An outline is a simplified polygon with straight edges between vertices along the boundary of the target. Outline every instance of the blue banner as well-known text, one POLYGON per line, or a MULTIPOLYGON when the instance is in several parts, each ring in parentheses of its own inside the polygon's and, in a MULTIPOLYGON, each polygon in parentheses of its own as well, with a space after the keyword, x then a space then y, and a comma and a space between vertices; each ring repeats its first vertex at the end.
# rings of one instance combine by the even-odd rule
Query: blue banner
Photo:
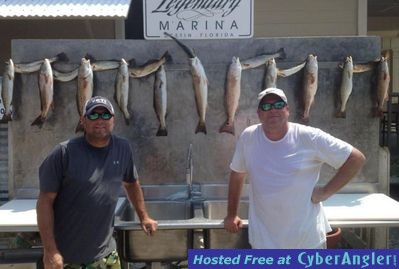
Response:
POLYGON ((260 268, 265 269, 335 269, 353 269, 398 268, 398 258, 399 250, 389 249, 321 249, 322 250, 310 249, 295 250, 287 249, 282 250, 250 249, 190 249, 188 253, 188 269, 218 268, 241 269, 256 269, 260 268))

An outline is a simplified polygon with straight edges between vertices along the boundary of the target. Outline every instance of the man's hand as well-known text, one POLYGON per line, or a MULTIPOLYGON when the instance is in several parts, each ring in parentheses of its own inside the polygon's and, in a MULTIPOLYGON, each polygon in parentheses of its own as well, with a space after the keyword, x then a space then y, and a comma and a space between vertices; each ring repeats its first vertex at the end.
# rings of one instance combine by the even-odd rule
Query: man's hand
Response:
POLYGON ((154 220, 148 217, 148 218, 143 219, 141 223, 141 226, 144 232, 148 235, 153 235, 153 234, 157 229, 157 225, 158 225, 157 221, 154 220))
POLYGON ((343 165, 339 168, 337 172, 332 178, 325 186, 321 187, 315 187, 312 194, 311 201, 314 203, 318 203, 327 199, 331 196, 336 193, 352 179, 360 170, 364 164, 366 159, 364 155, 357 148, 353 148, 351 153, 343 165))
POLYGON ((234 217, 226 217, 224 220, 224 226, 225 230, 231 233, 237 233, 240 229, 242 226, 242 221, 240 217, 236 216, 234 217))
POLYGON ((53 252, 44 251, 43 261, 44 267, 46 269, 63 269, 64 267, 63 258, 61 254, 57 251, 53 252))
POLYGON ((320 202, 325 201, 328 197, 325 192, 323 187, 316 186, 313 190, 312 194, 311 201, 316 204, 320 202))

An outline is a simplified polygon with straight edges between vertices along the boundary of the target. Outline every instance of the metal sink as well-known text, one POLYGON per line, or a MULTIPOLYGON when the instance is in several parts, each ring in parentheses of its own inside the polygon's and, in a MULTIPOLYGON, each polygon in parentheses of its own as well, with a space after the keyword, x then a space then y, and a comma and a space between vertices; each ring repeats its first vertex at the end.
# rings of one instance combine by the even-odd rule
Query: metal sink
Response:
MULTIPOLYGON (((251 248, 249 244, 248 237, 248 230, 246 224, 238 233, 234 234, 225 231, 222 227, 216 228, 205 229, 204 239, 205 246, 206 248, 217 249, 251 248)), ((222 221, 227 213, 227 201, 223 200, 209 200, 204 202, 204 218, 211 220, 217 220, 222 221)), ((238 215, 242 218, 247 225, 248 213, 248 201, 241 201, 240 203, 238 215)))
POLYGON ((182 226, 177 226, 176 224, 182 223, 191 218, 191 210, 189 201, 145 201, 146 208, 150 216, 158 221, 158 231, 152 236, 147 236, 141 229, 137 215, 131 205, 126 201, 117 215, 115 221, 115 226, 117 233, 118 250, 122 260, 130 262, 178 261, 187 259, 187 250, 192 247, 192 229, 186 229, 182 226))

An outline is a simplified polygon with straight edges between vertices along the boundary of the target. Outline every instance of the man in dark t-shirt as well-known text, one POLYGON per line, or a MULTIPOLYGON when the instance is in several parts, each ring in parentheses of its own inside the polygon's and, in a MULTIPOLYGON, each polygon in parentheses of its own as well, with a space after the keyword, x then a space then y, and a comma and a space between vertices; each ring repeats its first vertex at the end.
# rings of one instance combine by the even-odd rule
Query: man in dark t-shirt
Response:
POLYGON ((46 269, 60 268, 96 264, 110 257, 115 258, 115 242, 112 237, 115 208, 122 185, 125 189, 129 200, 133 204, 140 219, 143 230, 150 235, 157 229, 157 222, 149 217, 145 208, 144 201, 135 166, 131 149, 127 140, 111 134, 114 126, 114 110, 109 100, 103 97, 97 96, 92 98, 86 103, 81 120, 85 132, 83 136, 71 139, 56 146, 43 162, 39 169, 40 193, 37 205, 37 215, 39 229, 44 248, 43 264, 46 269))

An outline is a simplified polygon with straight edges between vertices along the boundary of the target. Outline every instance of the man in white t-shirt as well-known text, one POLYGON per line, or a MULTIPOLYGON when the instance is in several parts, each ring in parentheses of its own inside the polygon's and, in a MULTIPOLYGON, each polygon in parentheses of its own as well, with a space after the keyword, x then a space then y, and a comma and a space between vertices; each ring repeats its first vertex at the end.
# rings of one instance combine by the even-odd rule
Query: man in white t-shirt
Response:
POLYGON ((289 109, 286 96, 282 90, 275 88, 269 88, 258 94, 259 105, 257 112, 261 123, 246 128, 241 135, 237 143, 233 159, 230 165, 231 170, 229 186, 228 209, 224 224, 226 230, 233 233, 238 232, 243 223, 237 214, 240 198, 241 190, 246 177, 248 177, 249 187, 249 240, 252 248, 282 248, 287 249, 310 248, 325 248, 326 242, 326 233, 331 230, 323 210, 321 203, 340 189, 346 184, 359 172, 365 161, 365 157, 360 151, 349 144, 326 133, 319 129, 295 123, 289 122, 289 109), (323 162, 339 170, 324 187, 316 187, 323 162))

